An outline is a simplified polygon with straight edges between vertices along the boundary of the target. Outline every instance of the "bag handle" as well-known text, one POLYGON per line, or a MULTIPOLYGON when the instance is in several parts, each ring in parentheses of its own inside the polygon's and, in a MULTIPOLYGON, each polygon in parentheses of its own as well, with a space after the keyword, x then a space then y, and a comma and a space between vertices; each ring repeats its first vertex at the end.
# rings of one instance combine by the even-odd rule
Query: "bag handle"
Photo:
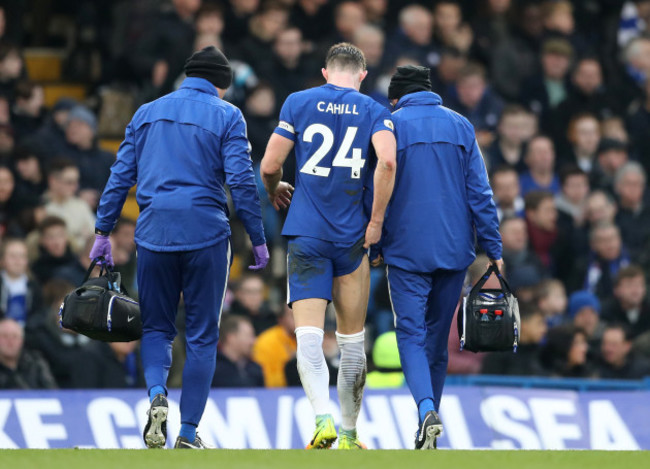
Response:
POLYGON ((470 295, 474 295, 478 293, 482 288, 492 273, 495 273, 503 291, 506 293, 514 294, 513 293, 508 283, 501 273, 496 265, 491 264, 483 275, 470 291, 470 295))
MULTIPOLYGON (((115 275, 113 271, 113 267, 107 264, 103 256, 99 256, 93 259, 87 271, 82 284, 88 281, 93 270, 99 262, 100 266, 100 270, 99 277, 103 275, 107 275, 109 282, 109 286, 114 285, 115 281, 115 275)), ((120 285, 120 292, 126 295, 126 296, 130 296, 124 285, 120 285)), ((111 287, 112 290, 115 287, 111 287)))

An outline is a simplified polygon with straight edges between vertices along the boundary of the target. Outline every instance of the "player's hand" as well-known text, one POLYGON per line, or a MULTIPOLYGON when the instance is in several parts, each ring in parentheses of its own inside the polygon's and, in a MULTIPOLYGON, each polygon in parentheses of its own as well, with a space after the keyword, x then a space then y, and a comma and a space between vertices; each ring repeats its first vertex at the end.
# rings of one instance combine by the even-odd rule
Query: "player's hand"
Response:
POLYGON ((289 184, 285 182, 280 182, 277 187, 275 191, 269 195, 269 199, 273 206, 276 210, 280 210, 282 208, 288 208, 291 202, 292 194, 294 187, 289 184))
POLYGON ((383 262, 383 258, 381 248, 378 244, 370 245, 369 254, 370 264, 372 267, 376 267, 380 266, 383 262))
POLYGON ((364 249, 368 249, 371 245, 376 244, 380 241, 382 232, 383 223, 377 222, 371 220, 368 225, 366 230, 365 237, 364 249))
POLYGON ((266 243, 261 245, 253 247, 253 251, 255 263, 254 265, 249 266, 249 269, 255 271, 261 270, 265 268, 269 261, 270 257, 266 243))
POLYGON ((501 259, 493 260, 495 259, 490 259, 489 261, 488 268, 493 265, 497 267, 498 271, 501 273, 504 266, 504 261, 501 259))

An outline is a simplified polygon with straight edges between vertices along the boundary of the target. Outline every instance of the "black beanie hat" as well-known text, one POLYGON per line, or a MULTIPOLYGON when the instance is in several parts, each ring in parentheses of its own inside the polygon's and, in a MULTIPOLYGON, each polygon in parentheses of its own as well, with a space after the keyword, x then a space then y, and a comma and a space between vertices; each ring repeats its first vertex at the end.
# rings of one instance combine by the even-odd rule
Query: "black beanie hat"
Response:
POLYGON ((407 94, 422 91, 431 91, 432 87, 430 79, 430 69, 426 67, 410 65, 397 67, 396 73, 392 76, 388 91, 388 96, 389 100, 398 99, 407 94))
POLYGON ((232 71, 229 62, 223 53, 213 46, 208 46, 201 50, 196 52, 189 57, 185 63, 184 70, 188 77, 193 77, 204 78, 220 89, 227 89, 231 85, 232 79, 232 71))

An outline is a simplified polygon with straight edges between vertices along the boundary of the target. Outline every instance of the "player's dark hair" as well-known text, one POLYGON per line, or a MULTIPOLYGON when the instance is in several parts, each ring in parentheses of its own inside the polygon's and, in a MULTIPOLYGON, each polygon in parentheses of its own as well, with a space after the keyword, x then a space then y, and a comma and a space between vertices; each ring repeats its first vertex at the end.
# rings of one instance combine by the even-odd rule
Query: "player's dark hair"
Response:
POLYGON ((331 47, 328 52, 325 63, 325 68, 336 68, 345 69, 356 72, 366 70, 366 61, 363 52, 357 47, 349 43, 338 43, 331 47))

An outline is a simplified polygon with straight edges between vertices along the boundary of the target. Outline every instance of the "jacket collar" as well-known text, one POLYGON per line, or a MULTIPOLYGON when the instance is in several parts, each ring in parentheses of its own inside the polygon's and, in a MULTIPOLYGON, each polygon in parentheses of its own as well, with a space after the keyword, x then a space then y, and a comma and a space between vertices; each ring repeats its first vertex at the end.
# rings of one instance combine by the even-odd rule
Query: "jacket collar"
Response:
POLYGON ((399 100, 395 106, 394 110, 396 111, 401 108, 406 106, 419 105, 441 105, 442 101, 441 97, 437 94, 433 92, 429 91, 418 91, 420 92, 411 93, 404 96, 399 100))
POLYGON ((208 94, 213 95, 218 97, 218 93, 216 87, 211 83, 207 80, 203 78, 193 77, 186 77, 183 81, 180 87, 182 89, 192 89, 200 91, 208 94))

